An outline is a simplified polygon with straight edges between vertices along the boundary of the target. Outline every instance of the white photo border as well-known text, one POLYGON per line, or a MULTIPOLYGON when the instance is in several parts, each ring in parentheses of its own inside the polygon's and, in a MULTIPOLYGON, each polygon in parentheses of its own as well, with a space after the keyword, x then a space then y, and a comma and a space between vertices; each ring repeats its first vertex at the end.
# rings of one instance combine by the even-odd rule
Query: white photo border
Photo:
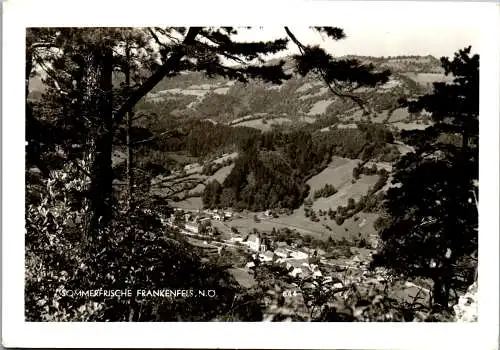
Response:
POLYGON ((309 348, 444 349, 498 348, 498 289, 499 223, 498 189, 499 142, 499 35, 500 31, 498 6, 493 3, 442 3, 392 2, 256 1, 247 2, 225 1, 181 1, 177 2, 144 0, 140 1, 68 1, 10 0, 3 4, 3 75, 2 186, 3 190, 2 253, 2 343, 8 347, 55 347, 200 348, 218 347, 235 348, 309 348), (419 18, 440 18, 479 27, 481 38, 480 54, 480 158, 479 321, 471 324, 404 323, 222 323, 28 323, 24 321, 24 145, 24 104, 25 28, 32 26, 140 26, 163 25, 252 25, 273 26, 292 23, 299 25, 341 25, 347 19, 369 25, 378 21, 393 21, 403 23, 419 18))

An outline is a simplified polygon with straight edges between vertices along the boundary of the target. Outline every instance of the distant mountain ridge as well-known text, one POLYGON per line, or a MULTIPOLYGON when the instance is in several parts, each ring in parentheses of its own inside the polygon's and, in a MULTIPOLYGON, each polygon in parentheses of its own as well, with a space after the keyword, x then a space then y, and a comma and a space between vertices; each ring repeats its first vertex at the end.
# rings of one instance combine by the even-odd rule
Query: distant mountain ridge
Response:
POLYGON ((441 66, 440 60, 432 55, 422 56, 394 56, 382 57, 360 56, 351 56, 353 55, 344 57, 357 59, 363 62, 369 62, 373 64, 378 68, 385 69, 389 69, 393 72, 404 73, 408 72, 419 73, 440 73, 444 74, 444 71, 441 66))
MULTIPOLYGON (((294 63, 291 56, 278 59, 269 60, 267 64, 277 63, 281 60, 285 61, 284 70, 294 74, 292 78, 281 85, 252 81, 246 84, 227 80, 221 77, 208 78, 203 72, 187 72, 163 79, 157 86, 138 103, 135 110, 152 112, 164 119, 180 120, 179 118, 209 119, 213 122, 234 125, 240 124, 264 130, 268 130, 277 124, 286 125, 305 125, 325 119, 322 128, 332 125, 328 120, 333 117, 339 117, 347 124, 363 120, 359 106, 351 100, 339 98, 333 95, 319 77, 312 75, 303 77, 294 72, 294 63)), ((409 56, 377 57, 348 55, 340 58, 357 59, 364 63, 372 63, 377 70, 389 69, 392 73, 389 82, 376 88, 361 88, 353 91, 371 104, 375 113, 371 120, 377 122, 389 121, 393 112, 398 108, 398 100, 403 97, 412 97, 428 92, 432 87, 432 81, 449 81, 451 77, 445 77, 438 59, 432 56, 409 56)), ((45 87, 39 76, 30 80, 30 98, 39 99, 45 87)))
POLYGON ((389 81, 384 85, 374 88, 359 88, 353 92, 368 102, 375 113, 366 120, 357 104, 349 99, 342 99, 333 95, 323 81, 315 75, 301 76, 294 71, 294 63, 292 57, 279 58, 267 61, 266 64, 275 64, 282 60, 285 61, 284 70, 293 74, 292 78, 279 85, 254 81, 245 84, 218 77, 210 78, 199 72, 192 72, 165 79, 159 83, 136 108, 153 111, 159 115, 164 115, 174 119, 182 118, 208 119, 213 122, 254 127, 263 130, 289 125, 299 127, 324 120, 322 129, 333 124, 328 122, 331 118, 338 117, 348 124, 363 120, 378 122, 394 122, 405 119, 409 114, 405 110, 391 118, 392 113, 399 108, 398 100, 405 97, 409 98, 426 93, 432 89, 432 83, 436 81, 449 81, 452 77, 446 77, 440 66, 440 61, 432 56, 411 56, 379 57, 357 56, 351 55, 343 58, 357 59, 364 63, 372 63, 377 70, 389 69, 392 73, 389 81))
MULTIPOLYGON (((428 72, 443 73, 439 59, 431 55, 423 56, 404 56, 406 55, 382 57, 371 56, 348 55, 339 57, 339 59, 346 58, 353 59, 357 59, 362 62, 373 63, 377 68, 392 69, 396 72, 428 72)), ((43 93, 46 89, 45 84, 43 83, 40 75, 35 76, 30 78, 30 92, 36 92, 43 93)), ((278 58, 267 61, 268 64, 275 64, 282 60, 286 61, 285 62, 284 70, 286 71, 294 68, 291 56, 282 58, 278 58)), ((201 73, 191 73, 191 72, 186 75, 199 74, 201 79, 201 73)), ((177 80, 178 76, 173 78, 165 78, 177 80)), ((177 86, 178 88, 182 88, 182 86, 177 86)))
MULTIPOLYGON (((393 72, 408 72, 431 73, 444 73, 439 59, 431 55, 422 56, 414 55, 383 56, 379 57, 375 56, 350 55, 339 56, 338 59, 355 59, 365 64, 371 63, 378 69, 389 69, 393 72)), ((293 67, 293 58, 290 56, 282 58, 278 58, 267 61, 268 64, 277 64, 281 59, 285 61, 284 69, 286 70, 293 67)))

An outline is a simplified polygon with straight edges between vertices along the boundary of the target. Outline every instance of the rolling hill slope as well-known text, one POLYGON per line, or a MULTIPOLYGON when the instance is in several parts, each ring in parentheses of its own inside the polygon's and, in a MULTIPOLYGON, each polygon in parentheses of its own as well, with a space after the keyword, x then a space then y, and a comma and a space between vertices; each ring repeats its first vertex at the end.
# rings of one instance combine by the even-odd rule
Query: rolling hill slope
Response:
MULTIPOLYGON (((373 115, 364 115, 360 109, 352 100, 339 98, 333 95, 319 78, 311 76, 302 77, 294 73, 292 78, 279 86, 255 81, 245 84, 228 80, 218 77, 209 79, 199 72, 182 74, 176 77, 164 79, 143 100, 138 108, 153 109, 168 117, 177 118, 185 117, 210 120, 215 123, 223 123, 231 125, 244 125, 266 131, 276 127, 284 128, 309 124, 334 116, 339 117, 338 126, 359 121, 371 121, 377 123, 389 123, 396 129, 424 128, 411 120, 420 116, 410 116, 406 110, 398 109, 398 100, 403 97, 411 97, 430 91, 433 81, 449 81, 442 70, 438 59, 431 56, 419 57, 393 57, 385 58, 348 56, 374 65, 378 69, 390 69, 392 73, 390 80, 382 86, 375 88, 360 88, 354 92, 367 101, 373 109, 373 115)), ((293 73, 292 62, 288 59, 284 69, 293 73)))

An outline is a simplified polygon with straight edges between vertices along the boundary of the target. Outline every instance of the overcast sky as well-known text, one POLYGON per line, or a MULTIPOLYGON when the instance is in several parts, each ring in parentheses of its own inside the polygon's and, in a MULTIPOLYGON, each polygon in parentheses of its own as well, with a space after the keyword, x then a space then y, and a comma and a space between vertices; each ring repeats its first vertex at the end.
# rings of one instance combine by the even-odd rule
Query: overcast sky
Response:
MULTIPOLYGON (((388 22, 372 23, 366 26, 349 24, 339 25, 348 37, 339 41, 333 41, 306 27, 290 27, 298 39, 305 44, 317 44, 327 49, 329 53, 339 56, 351 54, 370 56, 425 55, 429 54, 437 57, 450 56, 459 49, 471 45, 474 51, 479 51, 479 32, 477 27, 464 25, 454 25, 445 22, 427 23, 422 22, 421 25, 388 22)), ((254 28, 250 30, 242 29, 235 38, 239 41, 268 40, 279 37, 286 37, 283 27, 263 27, 262 29, 254 28)), ((294 43, 289 44, 290 51, 294 53, 298 52, 294 43)))

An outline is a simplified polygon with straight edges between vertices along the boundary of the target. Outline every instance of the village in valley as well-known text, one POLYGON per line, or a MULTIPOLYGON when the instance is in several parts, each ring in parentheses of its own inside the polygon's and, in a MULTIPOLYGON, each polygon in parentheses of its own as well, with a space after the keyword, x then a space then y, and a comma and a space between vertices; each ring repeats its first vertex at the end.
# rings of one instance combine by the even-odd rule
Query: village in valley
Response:
MULTIPOLYGON (((254 228, 246 233, 240 231, 230 223, 245 216, 252 215, 255 222, 278 217, 276 210, 269 210, 259 213, 236 213, 228 209, 190 209, 174 208, 170 216, 161 220, 166 227, 177 229, 193 247, 198 249, 207 261, 211 258, 223 256, 229 252, 233 259, 228 270, 237 282, 244 288, 250 289, 260 284, 269 288, 266 292, 267 317, 270 321, 275 317, 287 317, 291 320, 297 317, 309 321, 313 316, 314 293, 341 294, 349 291, 351 285, 361 283, 368 288, 381 288, 393 282, 390 276, 383 268, 370 269, 369 264, 378 240, 373 240, 370 245, 360 248, 346 242, 330 242, 335 248, 326 250, 298 238, 285 241, 274 227, 271 233, 261 232, 254 228), (266 281, 258 281, 259 268, 267 268, 274 276, 274 284, 268 285, 266 281)), ((397 286, 394 296, 402 300, 426 300, 431 292, 426 288, 408 281, 397 286)), ((290 230, 285 229, 284 235, 291 237, 290 230)))
MULTIPOLYGON (((431 285, 427 279, 409 280, 394 279, 383 267, 370 268, 370 263, 379 243, 379 238, 374 227, 377 216, 372 208, 380 203, 382 195, 392 186, 390 176, 394 160, 388 161, 383 158, 374 161, 332 156, 325 168, 308 180, 309 194, 300 207, 294 210, 287 208, 270 208, 263 210, 252 210, 212 203, 206 195, 214 183, 223 184, 234 169, 240 152, 225 153, 217 152, 206 157, 192 158, 182 156, 183 163, 179 164, 168 174, 160 174, 151 180, 150 191, 169 201, 169 208, 166 213, 158 213, 166 232, 177 231, 200 257, 202 261, 224 267, 240 287, 248 291, 257 289, 266 291, 265 312, 269 320, 278 317, 307 320, 314 319, 321 310, 313 307, 320 294, 346 298, 352 291, 353 286, 362 286, 368 294, 390 289, 392 297, 403 302, 415 302, 428 303, 431 285)), ((402 154, 413 152, 413 148, 396 140, 390 145, 402 154)))

